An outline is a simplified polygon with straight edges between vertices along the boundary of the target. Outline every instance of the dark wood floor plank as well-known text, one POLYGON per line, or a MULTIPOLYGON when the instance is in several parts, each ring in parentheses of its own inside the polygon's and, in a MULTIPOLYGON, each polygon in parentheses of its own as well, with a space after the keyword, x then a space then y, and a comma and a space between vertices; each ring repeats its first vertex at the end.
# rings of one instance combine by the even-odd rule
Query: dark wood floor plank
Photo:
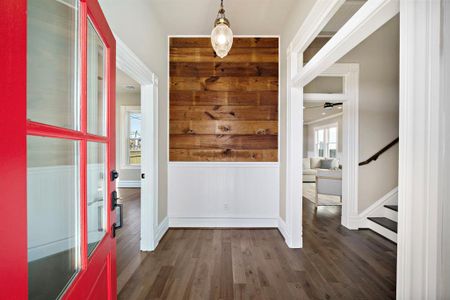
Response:
POLYGON ((368 230, 350 231, 340 225, 341 207, 315 208, 309 201, 304 200, 303 231, 304 249, 289 249, 277 229, 170 229, 161 242, 156 251, 147 255, 119 295, 119 299, 362 299, 395 299, 396 245, 368 230))

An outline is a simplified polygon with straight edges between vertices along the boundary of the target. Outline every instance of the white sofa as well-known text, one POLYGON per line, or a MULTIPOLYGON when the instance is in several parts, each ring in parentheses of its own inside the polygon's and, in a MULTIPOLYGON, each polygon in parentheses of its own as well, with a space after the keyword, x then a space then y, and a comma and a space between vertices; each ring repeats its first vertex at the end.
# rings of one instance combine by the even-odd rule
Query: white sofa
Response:
POLYGON ((303 182, 315 182, 316 180, 317 171, 321 169, 332 170, 339 169, 339 163, 338 159, 334 158, 313 157, 309 158, 303 158, 303 182))

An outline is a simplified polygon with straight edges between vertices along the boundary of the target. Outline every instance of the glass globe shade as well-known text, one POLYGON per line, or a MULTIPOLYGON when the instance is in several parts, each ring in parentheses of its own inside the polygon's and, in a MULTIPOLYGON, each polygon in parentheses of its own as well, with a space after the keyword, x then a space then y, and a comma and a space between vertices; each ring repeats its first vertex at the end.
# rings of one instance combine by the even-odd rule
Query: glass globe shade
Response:
POLYGON ((221 23, 216 26, 212 31, 211 36, 211 40, 212 46, 216 53, 219 57, 223 58, 227 55, 231 48, 233 43, 233 33, 230 27, 225 24, 221 23))

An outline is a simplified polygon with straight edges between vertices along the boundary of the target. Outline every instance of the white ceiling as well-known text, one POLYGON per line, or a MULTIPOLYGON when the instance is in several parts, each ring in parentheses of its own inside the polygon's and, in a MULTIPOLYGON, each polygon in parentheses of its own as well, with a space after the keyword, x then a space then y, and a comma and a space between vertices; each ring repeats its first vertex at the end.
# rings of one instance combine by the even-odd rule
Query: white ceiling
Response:
MULTIPOLYGON (((281 34, 284 24, 291 9, 299 0, 224 0, 224 4, 227 17, 231 23, 231 27, 235 35, 276 35, 281 34)), ((220 4, 220 0, 149 0, 151 8, 154 11, 165 30, 170 35, 210 35, 220 4)))
POLYGON ((116 71, 116 93, 126 93, 133 94, 140 93, 140 84, 135 81, 127 75, 124 72, 117 68, 116 71), (134 89, 130 88, 134 86, 134 89))
POLYGON ((304 123, 306 124, 315 121, 342 113, 342 105, 340 110, 338 107, 339 106, 335 106, 331 109, 323 109, 323 105, 325 104, 325 100, 324 102, 312 101, 305 101, 304 106, 305 108, 312 107, 316 107, 314 108, 305 109, 303 110, 304 114, 304 123), (317 107, 316 106, 322 106, 320 107, 315 108, 317 107))

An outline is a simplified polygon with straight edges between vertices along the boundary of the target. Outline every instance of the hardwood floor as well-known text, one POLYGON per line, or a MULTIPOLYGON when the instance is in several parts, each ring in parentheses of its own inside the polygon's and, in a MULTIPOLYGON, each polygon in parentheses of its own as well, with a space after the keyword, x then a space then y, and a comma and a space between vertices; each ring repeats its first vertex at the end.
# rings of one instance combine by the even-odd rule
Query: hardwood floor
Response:
POLYGON ((289 249, 277 229, 172 229, 168 231, 155 252, 148 254, 123 288, 118 299, 388 299, 395 298, 396 276, 396 245, 369 230, 350 231, 340 226, 340 207, 319 207, 316 213, 310 201, 304 200, 304 249, 289 249))
POLYGON ((118 193, 120 198, 118 203, 122 203, 124 208, 123 227, 117 231, 117 258, 118 290, 119 292, 130 278, 134 272, 147 255, 149 253, 140 251, 140 188, 119 188, 118 193))

